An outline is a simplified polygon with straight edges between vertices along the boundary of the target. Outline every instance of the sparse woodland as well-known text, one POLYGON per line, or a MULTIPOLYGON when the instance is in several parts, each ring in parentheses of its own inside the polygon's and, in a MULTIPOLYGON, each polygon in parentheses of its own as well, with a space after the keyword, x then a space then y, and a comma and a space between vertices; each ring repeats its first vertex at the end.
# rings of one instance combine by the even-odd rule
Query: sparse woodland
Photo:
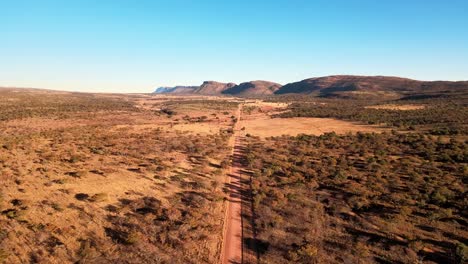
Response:
MULTIPOLYGON (((376 124, 389 126, 396 129, 415 130, 427 130, 430 134, 437 135, 453 135, 462 134, 466 135, 468 128, 466 121, 468 118, 468 106, 465 100, 445 100, 441 99, 437 100, 411 101, 395 101, 396 103, 403 104, 413 103, 422 104, 426 108, 408 111, 365 108, 370 105, 368 101, 336 99, 330 99, 326 100, 322 99, 311 102, 301 102, 292 104, 289 111, 282 113, 277 116, 285 118, 292 117, 319 117, 334 118, 346 120, 362 122, 374 125, 376 124)), ((377 101, 374 104, 382 103, 377 101)))
MULTIPOLYGON (((466 139, 467 104, 462 100, 425 100, 416 102, 425 105, 424 109, 406 111, 398 110, 370 109, 365 106, 383 103, 351 100, 305 98, 289 106, 289 110, 276 115, 277 118, 300 117, 323 117, 349 120, 381 125, 403 130, 405 132, 363 133, 340 135, 329 133, 319 136, 306 135, 275 137, 262 140, 251 135, 248 139, 247 161, 252 171, 252 187, 254 195, 255 224, 257 229, 262 263, 464 263, 468 257, 467 239, 468 199, 466 195, 468 170, 468 149, 466 139)), ((408 103, 403 101, 390 103, 408 103)))
POLYGON ((273 137, 262 139, 248 134, 246 161, 251 171, 255 223, 261 263, 465 263, 468 258, 467 236, 467 216, 468 200, 466 195, 468 170, 468 152, 466 136, 468 106, 464 98, 384 101, 374 100, 333 99, 303 96, 287 96, 269 99, 274 102, 293 102, 286 111, 275 114, 274 118, 306 117, 331 118, 381 126, 393 130, 381 133, 363 133, 339 135, 332 133, 326 133, 320 136, 306 135, 273 137), (417 105, 414 110, 398 110, 398 105, 403 109, 408 105, 417 105), (394 105, 396 109, 377 109, 381 105, 394 105))
MULTIPOLYGON (((171 113, 142 108, 118 98, 93 98, 88 95, 61 95, 41 94, 14 93, 2 96, 0 112, 4 113, 0 131, 0 175, 1 179, 0 222, 0 262, 11 263, 213 263, 217 261, 223 221, 223 189, 224 176, 229 150, 227 142, 230 135, 224 128, 214 135, 196 134, 169 130, 171 126, 180 122, 195 123, 201 118, 191 117, 187 120, 180 118, 187 112, 180 106, 171 108, 171 113)), ((223 115, 227 127, 233 126, 229 111, 236 105, 229 104, 221 108, 229 114, 223 115)), ((203 111, 210 112, 212 107, 206 102, 195 102, 196 106, 203 111)), ((222 122, 213 115, 209 114, 202 122, 222 122)))
POLYGON ((76 117, 76 113, 86 113, 91 114, 95 112, 112 111, 137 111, 133 104, 120 98, 104 97, 91 94, 79 93, 65 93, 39 92, 29 93, 16 89, 0 89, 0 121, 19 119, 34 117, 46 117, 65 118, 73 116, 76 117))
POLYGON ((390 133, 376 134, 338 135, 331 133, 319 137, 303 135, 295 137, 279 137, 260 142, 255 138, 249 138, 247 160, 253 172, 252 183, 256 216, 255 223, 259 233, 258 239, 263 243, 262 263, 416 263, 420 261, 432 261, 438 263, 461 263, 466 256, 467 214, 468 201, 466 195, 468 149, 465 141, 449 140, 427 135, 390 133))
MULTIPOLYGON (((239 101, 155 97, 80 94, 29 91, 0 90, 0 262, 17 263, 216 263, 219 257, 226 195, 226 171, 230 164, 230 140, 236 120, 235 111, 239 101)), ((293 102, 288 108, 275 112, 274 118, 305 117, 327 117, 387 127, 384 133, 371 133, 306 135, 257 138, 246 131, 245 166, 251 173, 253 220, 261 263, 465 263, 468 259, 468 198, 466 193, 468 177, 468 151, 466 137, 467 105, 463 99, 431 99, 386 102, 344 99, 305 97, 275 97, 276 102, 293 102), (408 111, 368 108, 383 103, 424 105, 422 109, 408 111)), ((260 111, 258 107, 245 106, 245 115, 260 111)))

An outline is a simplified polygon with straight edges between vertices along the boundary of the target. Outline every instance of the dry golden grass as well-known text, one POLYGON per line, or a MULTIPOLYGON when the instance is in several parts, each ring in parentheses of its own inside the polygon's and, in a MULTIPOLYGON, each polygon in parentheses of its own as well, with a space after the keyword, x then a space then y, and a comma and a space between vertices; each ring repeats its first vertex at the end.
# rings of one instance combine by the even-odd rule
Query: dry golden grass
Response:
POLYGON ((187 123, 185 124, 177 124, 172 127, 172 129, 197 134, 201 133, 204 134, 214 134, 219 133, 220 129, 220 125, 219 125, 215 123, 187 123))
POLYGON ((403 105, 390 104, 386 104, 384 105, 378 105, 368 106, 365 108, 374 109, 393 110, 400 110, 404 111, 413 110, 418 110, 423 109, 426 107, 423 105, 415 105, 411 104, 403 105))
POLYGON ((248 107, 250 106, 261 107, 280 108, 286 108, 289 104, 290 103, 278 102, 267 102, 260 100, 247 100, 245 104, 244 105, 248 107))
POLYGON ((329 132, 333 132, 340 134, 362 132, 381 132, 386 129, 377 126, 363 125, 351 122, 344 121, 328 118, 272 118, 266 114, 257 113, 248 116, 243 120, 241 122, 241 126, 245 127, 246 133, 264 138, 268 137, 286 135, 294 136, 300 134, 305 134, 320 135, 329 132))

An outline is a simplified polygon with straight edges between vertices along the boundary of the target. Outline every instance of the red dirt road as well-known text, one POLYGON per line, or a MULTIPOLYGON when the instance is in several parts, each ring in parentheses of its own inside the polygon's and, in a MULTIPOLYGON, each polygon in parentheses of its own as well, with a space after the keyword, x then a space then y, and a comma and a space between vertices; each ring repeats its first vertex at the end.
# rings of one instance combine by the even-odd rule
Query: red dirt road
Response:
POLYGON ((221 256, 221 263, 226 264, 243 263, 243 234, 242 215, 241 170, 240 156, 242 155, 241 150, 241 134, 240 125, 242 106, 239 106, 237 117, 237 121, 234 127, 233 158, 232 165, 228 176, 229 178, 227 184, 229 192, 227 209, 225 223, 225 229, 223 246, 221 256))
MULTIPOLYGON (((222 264, 243 263, 243 247, 242 243, 243 237, 242 219, 241 215, 242 211, 242 201, 240 192, 241 184, 241 176, 238 162, 234 159, 230 175, 230 183, 229 181, 230 189, 226 218, 226 232, 224 236, 224 243, 222 264)), ((237 147, 240 137, 236 136, 235 144, 237 147)), ((238 155, 236 148, 234 152, 234 156, 238 155)))

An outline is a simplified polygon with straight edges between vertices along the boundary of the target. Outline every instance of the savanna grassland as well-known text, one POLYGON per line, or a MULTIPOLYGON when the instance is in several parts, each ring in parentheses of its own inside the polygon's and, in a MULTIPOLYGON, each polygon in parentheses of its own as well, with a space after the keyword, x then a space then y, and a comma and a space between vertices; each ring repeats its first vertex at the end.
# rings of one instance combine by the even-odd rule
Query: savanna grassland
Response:
POLYGON ((1 89, 0 94, 0 173, 1 180, 0 223, 0 260, 6 263, 215 263, 219 257, 224 211, 223 193, 224 175, 230 149, 228 143, 234 121, 232 115, 238 105, 220 100, 153 98, 145 96, 97 95, 74 93, 61 93, 37 90, 1 89), (187 126, 191 132, 176 126, 187 126))
POLYGON ((467 114, 468 107, 466 99, 460 98, 441 99, 372 101, 362 100, 296 97, 292 98, 273 98, 275 102, 290 101, 288 108, 271 115, 277 120, 308 120, 316 118, 326 123, 328 119, 337 120, 370 125, 376 129, 372 132, 368 129, 355 133, 332 131, 315 131, 294 135, 284 135, 272 132, 269 138, 254 131, 247 131, 246 166, 250 169, 256 230, 261 263, 466 263, 468 256, 467 241, 468 208, 467 187, 468 175, 467 114))
POLYGON ((245 224, 243 233, 252 235, 253 239, 242 238, 259 263, 465 263, 468 259, 468 205, 467 188, 468 174, 467 121, 468 105, 466 97, 430 98, 328 98, 305 95, 297 96, 273 96, 250 99, 220 96, 119 94, 89 94, 20 89, 0 89, 0 261, 7 263, 219 263, 222 253, 227 203, 231 189, 229 183, 234 145, 238 143, 236 161, 245 189, 241 192, 245 224))

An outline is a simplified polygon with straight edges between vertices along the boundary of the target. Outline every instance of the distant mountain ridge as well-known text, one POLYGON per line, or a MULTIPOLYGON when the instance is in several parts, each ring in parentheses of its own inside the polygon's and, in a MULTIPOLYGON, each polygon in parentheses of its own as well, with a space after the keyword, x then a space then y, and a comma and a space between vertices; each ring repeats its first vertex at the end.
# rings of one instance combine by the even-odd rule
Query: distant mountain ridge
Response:
POLYGON ((205 81, 201 86, 194 91, 194 93, 198 94, 211 95, 215 95, 219 94, 237 85, 234 83, 222 83, 214 81, 205 81))
POLYGON ((153 93, 159 94, 174 93, 182 93, 180 94, 187 93, 192 93, 195 89, 199 88, 196 86, 177 86, 173 87, 158 87, 153 93))
POLYGON ((234 83, 225 83, 213 81, 205 81, 202 85, 198 86, 186 86, 164 87, 160 87, 156 89, 153 93, 158 94, 188 94, 211 95, 220 95, 224 94, 229 95, 248 96, 259 95, 271 95, 281 87, 281 85, 277 83, 266 81, 262 81, 259 80, 255 81, 245 82, 238 85, 234 83))
POLYGON ((281 86, 280 84, 272 82, 266 81, 252 81, 248 82, 245 82, 230 88, 224 91, 223 94, 239 95, 243 96, 256 95, 270 95, 275 93, 281 86))
POLYGON ((468 81, 460 81, 456 82, 448 81, 419 81, 406 78, 383 76, 365 76, 343 75, 335 75, 333 76, 319 77, 306 79, 298 82, 289 83, 283 86, 277 83, 266 81, 255 81, 245 82, 237 85, 233 83, 223 83, 212 81, 205 81, 201 86, 189 86, 161 87, 156 89, 155 93, 166 93, 214 95, 254 96, 282 94, 316 94, 320 96, 347 96, 360 93, 370 95, 379 96, 383 93, 389 93, 400 96, 406 95, 426 93, 468 91, 468 81))
POLYGON ((436 91, 441 91, 447 89, 463 89, 468 87, 468 82, 430 81, 419 81, 405 78, 382 76, 362 76, 341 75, 331 76, 306 79, 301 81, 287 84, 281 87, 275 94, 299 93, 306 94, 319 91, 322 94, 327 94, 341 92, 361 91, 370 92, 413 92, 436 91))

